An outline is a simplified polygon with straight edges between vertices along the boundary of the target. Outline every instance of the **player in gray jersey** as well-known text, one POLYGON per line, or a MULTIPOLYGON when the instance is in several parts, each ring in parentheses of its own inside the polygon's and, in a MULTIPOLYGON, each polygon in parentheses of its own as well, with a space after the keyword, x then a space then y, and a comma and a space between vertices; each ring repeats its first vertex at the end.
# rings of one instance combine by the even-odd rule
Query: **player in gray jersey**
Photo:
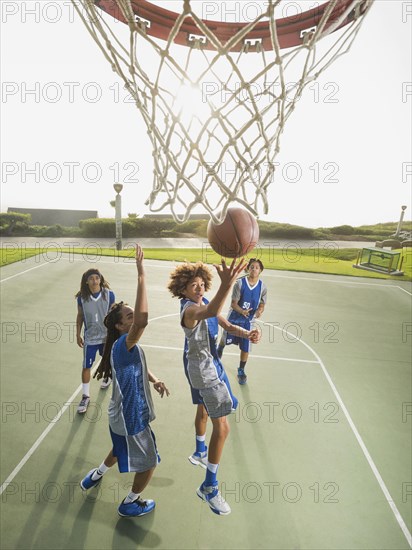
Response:
MULTIPOLYGON (((76 411, 81 414, 85 413, 90 402, 90 376, 91 368, 98 352, 102 356, 107 330, 104 324, 104 319, 115 300, 115 296, 113 291, 109 290, 109 285, 98 269, 92 268, 83 273, 79 291, 76 295, 77 303, 76 331, 77 343, 83 350, 82 377, 82 398, 76 411), (82 329, 84 329, 82 338, 82 329)), ((105 389, 110 385, 111 379, 102 381, 101 388, 105 389)))

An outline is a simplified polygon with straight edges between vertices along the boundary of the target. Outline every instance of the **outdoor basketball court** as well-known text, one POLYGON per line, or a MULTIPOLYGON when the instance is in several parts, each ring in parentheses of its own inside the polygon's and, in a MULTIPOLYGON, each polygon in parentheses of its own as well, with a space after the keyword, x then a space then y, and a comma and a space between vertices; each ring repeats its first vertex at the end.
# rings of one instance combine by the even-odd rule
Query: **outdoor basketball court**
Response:
POLYGON ((107 414, 110 391, 99 390, 99 382, 92 381, 91 404, 85 418, 75 414, 80 395, 81 350, 75 345, 75 295, 83 271, 97 265, 119 298, 134 303, 136 270, 132 260, 56 255, 13 264, 2 268, 2 354, 1 549, 56 548, 158 548, 389 549, 410 548, 412 486, 411 477, 411 431, 412 415, 410 362, 411 324, 410 320, 411 285, 404 282, 266 271, 261 275, 268 288, 268 305, 261 322, 262 340, 253 350, 248 364, 248 385, 240 387, 236 382, 237 348, 226 347, 223 358, 235 395, 239 397, 239 409, 230 419, 231 429, 218 476, 222 493, 232 507, 232 515, 217 517, 195 494, 205 472, 187 461, 194 445, 194 411, 182 365, 183 334, 178 321, 179 302, 169 296, 166 286, 173 263, 147 260, 150 323, 141 341, 151 370, 166 382, 172 395, 162 400, 154 395, 157 417, 153 424, 162 461, 143 496, 156 499, 156 511, 142 518, 128 519, 117 516, 117 506, 128 491, 133 474, 121 474, 115 469, 107 473, 100 488, 83 495, 78 483, 91 468, 99 465, 110 449, 107 414))

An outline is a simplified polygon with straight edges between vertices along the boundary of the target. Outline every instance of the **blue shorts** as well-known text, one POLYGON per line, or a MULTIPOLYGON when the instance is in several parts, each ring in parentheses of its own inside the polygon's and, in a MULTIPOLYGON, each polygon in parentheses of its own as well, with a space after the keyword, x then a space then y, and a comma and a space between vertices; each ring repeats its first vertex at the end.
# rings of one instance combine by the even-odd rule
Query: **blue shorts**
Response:
POLYGON ((113 454, 117 459, 118 468, 120 473, 131 472, 145 472, 155 467, 160 461, 160 457, 157 450, 155 437, 149 425, 142 431, 135 435, 120 435, 113 432, 109 426, 110 433, 113 444, 113 454))
MULTIPOLYGON (((238 345, 241 351, 249 353, 251 345, 249 339, 240 337, 230 334, 226 332, 226 345, 232 345, 230 344, 238 345)), ((228 321, 235 325, 243 328, 248 331, 251 330, 251 320, 248 318, 244 318, 240 321, 240 319, 232 320, 230 315, 228 321)))
POLYGON ((104 355, 103 354, 104 344, 103 342, 102 344, 84 345, 83 352, 83 368, 90 369, 92 366, 95 360, 98 351, 100 356, 104 355))
POLYGON ((193 388, 189 383, 190 387, 192 400, 193 405, 204 405, 204 403, 199 391, 200 390, 193 388))
POLYGON ((226 345, 234 344, 239 346, 240 350, 244 352, 249 353, 250 351, 251 344, 248 338, 242 338, 229 334, 227 334, 226 339, 226 345))

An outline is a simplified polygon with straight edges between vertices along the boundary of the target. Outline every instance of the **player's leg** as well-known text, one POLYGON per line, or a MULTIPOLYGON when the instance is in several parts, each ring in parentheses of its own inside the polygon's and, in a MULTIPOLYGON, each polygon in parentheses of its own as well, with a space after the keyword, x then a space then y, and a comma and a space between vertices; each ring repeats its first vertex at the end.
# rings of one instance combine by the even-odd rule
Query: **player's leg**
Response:
POLYGON ((250 340, 241 338, 239 343, 240 353, 240 360, 238 370, 238 382, 242 385, 246 384, 247 380, 247 376, 245 372, 246 364, 248 359, 250 347, 250 340))
MULTIPOLYGON (((230 428, 225 415, 223 417, 211 419, 213 427, 212 433, 209 445, 208 458, 208 462, 214 465, 219 465, 222 454, 225 442, 229 434, 230 428)), ((211 476, 208 480, 208 472, 207 472, 205 481, 215 481, 215 477, 211 476)))
POLYGON ((144 472, 136 472, 134 478, 132 489, 133 493, 140 496, 140 495, 146 487, 150 481, 153 475, 155 468, 152 468, 144 472))
POLYGON ((123 517, 133 517, 145 515, 150 512, 155 508, 155 504, 154 500, 141 498, 141 494, 147 486, 151 479, 156 466, 160 459, 157 450, 155 438, 150 426, 135 436, 128 436, 124 437, 115 435, 111 438, 117 443, 114 446, 114 454, 118 456, 119 471, 123 472, 127 471, 131 471, 135 472, 132 489, 129 493, 123 500, 118 509, 118 514, 123 517))
POLYGON ((132 489, 122 502, 118 509, 119 515, 123 517, 135 517, 145 515, 151 512, 155 507, 155 502, 151 499, 145 499, 140 498, 143 491, 147 486, 151 479, 155 468, 153 467, 146 471, 142 472, 136 472, 134 478, 132 489))
MULTIPOLYGON (((112 382, 112 378, 110 377, 106 378, 104 378, 102 379, 100 388, 102 389, 106 389, 110 386, 112 382)), ((99 354, 102 358, 104 349, 104 344, 100 344, 99 347, 98 352, 99 350, 99 354)))
POLYGON ((205 442, 205 438, 208 416, 207 412, 203 404, 203 401, 198 391, 191 387, 192 399, 193 403, 197 405, 196 411, 195 422, 196 445, 195 452, 188 458, 191 463, 206 468, 207 466, 207 447, 205 442))
POLYGON ((88 473, 80 483, 80 485, 83 490, 87 490, 98 485, 101 481, 106 472, 117 462, 117 458, 113 454, 113 450, 111 450, 105 459, 102 463, 98 468, 94 468, 90 471, 88 473))
POLYGON ((227 333, 224 329, 217 349, 218 357, 220 358, 222 357, 224 348, 226 344, 227 337, 227 333))
POLYGON ((94 345, 89 345, 85 344, 83 349, 82 380, 82 398, 77 408, 77 412, 80 414, 84 414, 89 406, 90 400, 90 390, 91 368, 95 359, 98 350, 98 346, 94 345))
POLYGON ((238 402, 236 398, 232 394, 229 382, 224 370, 220 382, 212 388, 205 389, 200 392, 204 401, 205 406, 211 419, 213 427, 211 438, 209 443, 208 458, 205 480, 197 491, 198 496, 207 502, 214 513, 222 515, 228 515, 231 511, 230 507, 223 497, 218 489, 217 472, 221 459, 225 442, 230 430, 227 416, 236 409, 238 402))
POLYGON ((218 418, 212 418, 213 429, 209 445, 207 466, 205 479, 201 486, 197 489, 198 496, 207 502, 214 513, 221 515, 228 515, 231 511, 230 507, 221 494, 218 488, 217 474, 225 442, 230 430, 226 416, 218 418))

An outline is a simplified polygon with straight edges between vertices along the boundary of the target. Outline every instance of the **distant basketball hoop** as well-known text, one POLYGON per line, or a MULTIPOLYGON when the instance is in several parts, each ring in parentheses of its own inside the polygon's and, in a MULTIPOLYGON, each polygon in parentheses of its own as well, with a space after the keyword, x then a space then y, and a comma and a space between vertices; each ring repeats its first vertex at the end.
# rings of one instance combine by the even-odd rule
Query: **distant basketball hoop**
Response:
POLYGON ((267 190, 274 177, 276 157, 280 147, 280 136, 305 87, 312 82, 340 56, 348 51, 360 28, 373 0, 332 0, 303 13, 276 20, 275 11, 281 0, 257 2, 263 9, 253 21, 232 23, 202 19, 193 10, 191 0, 182 1, 182 12, 175 13, 144 0, 72 0, 77 12, 114 71, 121 77, 143 118, 153 150, 153 187, 147 202, 153 212, 169 209, 178 223, 186 221, 197 206, 203 207, 215 222, 223 221, 229 204, 237 202, 255 215, 268 211, 267 190), (323 53, 317 52, 320 39, 326 39, 323 53), (125 34, 117 23, 119 21, 128 26, 129 32, 125 34), (146 55, 144 47, 148 48, 152 55, 146 55))

